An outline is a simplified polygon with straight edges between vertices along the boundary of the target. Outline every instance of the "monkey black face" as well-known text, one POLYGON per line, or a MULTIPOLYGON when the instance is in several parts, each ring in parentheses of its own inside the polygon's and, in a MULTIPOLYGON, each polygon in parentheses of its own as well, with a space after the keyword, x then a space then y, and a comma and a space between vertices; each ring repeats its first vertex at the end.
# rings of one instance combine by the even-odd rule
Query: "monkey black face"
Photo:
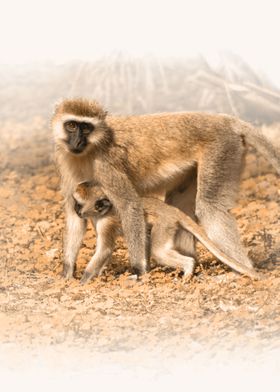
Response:
POLYGON ((80 218, 85 219, 92 216, 102 216, 108 213, 112 207, 112 203, 106 198, 101 198, 95 201, 94 203, 82 202, 77 201, 73 195, 74 203, 74 209, 77 214, 80 218))
POLYGON ((94 125, 88 122, 82 122, 72 120, 64 122, 64 129, 66 133, 67 137, 66 142, 70 151, 74 154, 79 154, 83 152, 86 148, 88 144, 88 137, 94 130, 94 125))
POLYGON ((105 215, 112 207, 112 203, 106 198, 102 198, 102 199, 97 200, 94 207, 96 212, 101 215, 105 215))

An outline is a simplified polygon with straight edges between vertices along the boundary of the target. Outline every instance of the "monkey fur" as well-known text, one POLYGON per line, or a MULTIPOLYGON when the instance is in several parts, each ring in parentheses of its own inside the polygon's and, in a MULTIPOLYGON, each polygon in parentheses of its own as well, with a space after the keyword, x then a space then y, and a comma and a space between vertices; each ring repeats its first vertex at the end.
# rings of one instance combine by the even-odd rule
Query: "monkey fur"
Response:
MULTIPOLYGON (((157 198, 150 198, 144 197, 143 202, 145 217, 148 224, 151 228, 150 240, 151 244, 149 244, 151 257, 160 265, 181 269, 188 274, 188 257, 181 254, 175 249, 175 243, 176 233, 180 230, 184 230, 189 232, 201 242, 210 251, 220 260, 235 270, 257 280, 260 276, 253 268, 249 268, 223 253, 207 236, 202 228, 193 220, 178 209, 165 203, 157 198)), ((115 238, 118 234, 122 234, 121 223, 112 204, 98 184, 85 182, 78 185, 76 190, 73 195, 75 202, 75 210, 81 219, 92 219, 97 232, 96 234, 97 238, 101 237, 102 239, 96 252, 89 263, 80 282, 86 283, 93 277, 98 276, 111 257, 114 247, 115 238)))
MULTIPOLYGON (((229 115, 192 112, 152 114, 135 116, 109 116, 100 104, 94 101, 82 99, 63 100, 56 108, 52 120, 53 133, 56 147, 56 161, 61 177, 61 188, 65 199, 66 217, 66 237, 64 247, 64 277, 72 278, 78 252, 81 244, 86 224, 75 213, 72 195, 78 183, 88 180, 95 180, 99 183, 119 214, 128 248, 131 263, 137 274, 145 273, 147 264, 146 233, 142 196, 152 196, 164 200, 169 204, 176 206, 193 218, 197 219, 210 239, 226 254, 250 269, 253 265, 241 243, 235 220, 229 210, 233 207, 238 189, 246 141, 258 149, 273 165, 280 173, 280 157, 279 148, 273 145, 254 126, 229 115)), ((175 240, 176 249, 189 258, 188 267, 188 275, 192 274, 195 263, 195 252, 193 236, 185 231, 179 231, 175 240)))

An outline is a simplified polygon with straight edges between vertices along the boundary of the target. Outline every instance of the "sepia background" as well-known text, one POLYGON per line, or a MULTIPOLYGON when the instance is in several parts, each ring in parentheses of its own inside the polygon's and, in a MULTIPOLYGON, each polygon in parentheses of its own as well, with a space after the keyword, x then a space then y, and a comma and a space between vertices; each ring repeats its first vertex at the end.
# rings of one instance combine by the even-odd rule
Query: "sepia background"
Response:
POLYGON ((137 114, 169 111, 200 111, 229 113, 253 123, 274 143, 280 145, 280 56, 277 50, 280 33, 278 1, 146 1, 17 1, 1 2, 0 39, 1 54, 0 69, 0 341, 0 372, 4 383, 9 382, 11 388, 67 388, 71 390, 91 383, 116 388, 120 383, 123 390, 158 385, 163 390, 171 388, 176 381, 195 388, 235 389, 253 385, 255 389, 272 387, 279 374, 280 298, 279 177, 269 163, 249 147, 239 197, 233 212, 237 219, 243 241, 256 265, 264 275, 264 280, 256 282, 234 273, 220 263, 202 247, 198 245, 198 263, 193 280, 188 284, 183 284, 179 272, 156 267, 139 282, 128 280, 129 264, 125 244, 119 239, 112 263, 100 278, 83 287, 79 285, 79 279, 95 247, 94 231, 89 227, 79 258, 76 279, 66 283, 61 277, 64 215, 58 175, 53 162, 53 143, 49 122, 55 104, 60 98, 82 96, 98 100, 113 114, 137 114), (233 374, 238 376, 229 382, 233 374))

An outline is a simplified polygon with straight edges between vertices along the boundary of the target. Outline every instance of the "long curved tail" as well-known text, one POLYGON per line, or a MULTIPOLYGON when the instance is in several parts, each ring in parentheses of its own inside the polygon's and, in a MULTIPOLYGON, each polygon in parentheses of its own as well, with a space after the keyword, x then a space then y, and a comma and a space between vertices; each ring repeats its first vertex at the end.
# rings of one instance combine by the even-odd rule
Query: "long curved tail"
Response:
MULTIPOLYGON (((236 133, 240 135, 245 137, 245 140, 259 151, 275 168, 280 175, 280 148, 272 144, 263 134, 259 129, 250 124, 246 122, 241 120, 235 119, 235 124, 233 128, 236 133)), ((279 137, 280 139, 280 134, 279 137)))
POLYGON ((233 269, 238 272, 246 275, 253 279, 257 279, 257 280, 261 279, 261 275, 254 270, 240 263, 231 257, 227 255, 216 246, 208 237, 202 228, 194 221, 189 217, 185 215, 181 214, 179 223, 182 228, 188 231, 196 237, 209 251, 221 261, 225 264, 233 269))

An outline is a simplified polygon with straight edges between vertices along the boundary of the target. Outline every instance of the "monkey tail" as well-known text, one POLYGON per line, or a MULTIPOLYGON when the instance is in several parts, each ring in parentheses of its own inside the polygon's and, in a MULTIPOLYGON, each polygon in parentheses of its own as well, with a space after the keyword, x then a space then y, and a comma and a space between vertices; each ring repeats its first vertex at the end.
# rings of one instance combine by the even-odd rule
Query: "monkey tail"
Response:
POLYGON ((245 140, 259 151, 275 168, 280 175, 280 148, 272 144, 263 134, 261 130, 244 121, 238 120, 234 127, 234 131, 238 134, 245 137, 245 140))
POLYGON ((196 237, 210 252, 226 265, 238 272, 246 275, 253 279, 260 280, 262 276, 253 269, 246 266, 240 263, 231 257, 227 255, 216 246, 208 237, 204 231, 202 227, 201 227, 194 221, 190 217, 183 215, 185 216, 181 216, 179 223, 182 228, 188 231, 196 237))

